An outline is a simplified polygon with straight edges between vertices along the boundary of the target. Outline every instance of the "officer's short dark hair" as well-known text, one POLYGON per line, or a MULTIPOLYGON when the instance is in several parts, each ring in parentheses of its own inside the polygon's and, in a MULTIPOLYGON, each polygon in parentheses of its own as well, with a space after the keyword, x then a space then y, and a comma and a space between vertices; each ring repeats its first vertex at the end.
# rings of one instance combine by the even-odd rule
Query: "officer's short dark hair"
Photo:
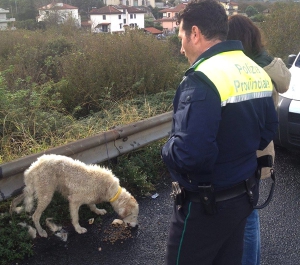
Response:
POLYGON ((183 21, 182 28, 185 32, 187 37, 190 36, 192 26, 197 26, 201 31, 207 40, 218 39, 222 40, 226 40, 228 31, 228 17, 226 13, 225 9, 222 4, 221 4, 215 0, 199 0, 197 1, 193 1, 186 5, 186 6, 183 10, 179 12, 177 19, 178 26, 182 20, 183 21))

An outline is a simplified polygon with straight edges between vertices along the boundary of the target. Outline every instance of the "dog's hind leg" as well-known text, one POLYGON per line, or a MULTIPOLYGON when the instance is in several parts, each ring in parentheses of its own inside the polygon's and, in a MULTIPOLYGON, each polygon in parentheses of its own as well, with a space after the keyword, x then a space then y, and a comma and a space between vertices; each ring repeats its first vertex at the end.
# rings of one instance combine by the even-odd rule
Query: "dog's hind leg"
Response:
POLYGON ((51 202, 53 195, 52 191, 47 191, 46 194, 37 194, 38 202, 37 207, 32 217, 33 221, 38 232, 41 237, 47 237, 47 232, 44 230, 42 228, 40 224, 40 218, 43 212, 49 204, 51 202))
POLYGON ((87 229, 79 225, 79 215, 78 213, 80 206, 83 204, 79 202, 80 200, 75 198, 77 197, 73 195, 69 195, 71 196, 68 196, 69 201, 69 205, 71 217, 72 223, 74 227, 76 232, 80 234, 88 232, 87 231, 87 229))
POLYGON ((88 204, 89 207, 91 211, 95 212, 97 215, 103 215, 107 213, 108 212, 104 209, 101 209, 97 208, 95 204, 88 204))

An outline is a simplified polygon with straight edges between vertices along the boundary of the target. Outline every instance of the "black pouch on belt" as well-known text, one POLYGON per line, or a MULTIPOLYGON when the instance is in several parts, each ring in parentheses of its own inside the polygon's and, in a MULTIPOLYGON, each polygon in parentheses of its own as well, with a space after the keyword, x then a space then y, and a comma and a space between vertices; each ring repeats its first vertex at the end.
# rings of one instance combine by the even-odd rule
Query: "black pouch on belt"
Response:
POLYGON ((198 186, 199 190, 200 199, 203 206, 206 214, 213 215, 217 213, 217 208, 215 196, 213 186, 211 185, 207 185, 209 186, 198 186))

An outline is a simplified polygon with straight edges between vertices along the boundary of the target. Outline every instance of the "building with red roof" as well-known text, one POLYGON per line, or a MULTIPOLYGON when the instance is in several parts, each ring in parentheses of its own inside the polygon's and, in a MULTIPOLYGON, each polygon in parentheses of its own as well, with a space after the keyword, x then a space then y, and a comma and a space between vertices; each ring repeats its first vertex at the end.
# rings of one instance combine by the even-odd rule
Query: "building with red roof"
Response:
POLYGON ((109 33, 120 32, 124 32, 126 28, 132 29, 137 28, 144 28, 144 17, 145 11, 136 7, 121 5, 115 6, 109 5, 111 6, 107 6, 97 9, 93 9, 89 12, 91 24, 91 31, 96 33, 105 32, 109 33))
POLYGON ((69 19, 73 19, 77 26, 80 27, 81 23, 81 18, 78 12, 78 7, 73 6, 63 3, 58 3, 52 2, 52 3, 42 7, 38 8, 39 14, 40 15, 36 18, 38 22, 47 20, 48 19, 52 16, 57 20, 57 23, 63 23, 67 20, 69 19))
POLYGON ((163 18, 159 19, 158 19, 154 22, 158 22, 162 25, 163 29, 163 30, 166 34, 171 33, 175 33, 175 31, 178 26, 176 23, 178 13, 185 8, 185 7, 187 3, 181 3, 177 5, 177 6, 164 9, 163 9, 158 12, 163 13, 163 18))
POLYGON ((153 27, 146 27, 145 29, 144 27, 144 32, 149 33, 153 35, 158 35, 163 33, 164 32, 153 27))

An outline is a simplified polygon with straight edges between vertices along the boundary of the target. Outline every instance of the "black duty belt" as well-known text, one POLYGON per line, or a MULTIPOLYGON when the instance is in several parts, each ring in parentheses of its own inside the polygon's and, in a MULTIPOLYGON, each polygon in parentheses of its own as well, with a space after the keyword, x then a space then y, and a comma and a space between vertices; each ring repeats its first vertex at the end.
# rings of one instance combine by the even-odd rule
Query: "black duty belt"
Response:
MULTIPOLYGON (((251 188, 256 184, 256 180, 255 176, 252 176, 252 177, 233 186, 227 189, 222 190, 218 191, 214 191, 215 199, 216 203, 217 202, 228 200, 236 197, 248 192, 250 187, 251 188)), ((192 202, 201 202, 201 199, 198 191, 193 192, 185 189, 183 189, 183 198, 188 200, 192 202)))

